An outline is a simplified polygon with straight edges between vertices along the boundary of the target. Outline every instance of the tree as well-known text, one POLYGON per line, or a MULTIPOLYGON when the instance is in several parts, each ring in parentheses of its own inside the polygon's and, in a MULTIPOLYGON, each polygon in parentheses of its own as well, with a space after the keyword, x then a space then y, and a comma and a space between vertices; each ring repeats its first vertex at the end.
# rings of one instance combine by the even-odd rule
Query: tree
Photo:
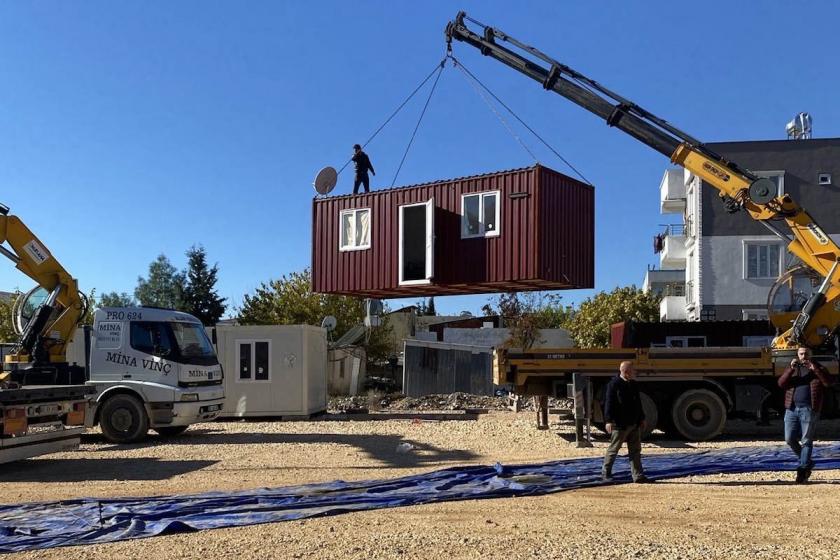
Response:
POLYGON ((96 299, 96 291, 94 287, 83 299, 87 303, 87 307, 84 312, 79 321, 79 326, 91 326, 93 325, 95 309, 97 307, 95 303, 96 299))
POLYGON ((610 328, 612 324, 628 320, 655 322, 659 321, 659 308, 660 296, 646 292, 634 286, 619 287, 610 292, 601 292, 581 303, 578 309, 568 322, 567 327, 578 346, 586 348, 608 347, 610 339, 610 328))
POLYGON ((134 294, 141 305, 160 307, 182 310, 185 279, 184 275, 175 268, 164 254, 160 254, 149 266, 148 280, 138 276, 138 284, 135 290, 134 294))
POLYGON ((119 293, 115 292, 104 293, 100 296, 99 307, 137 307, 137 302, 134 297, 125 292, 119 293))
POLYGON ((435 316, 437 315, 435 307, 434 297, 430 297, 426 306, 426 311, 425 315, 430 316, 435 316))
POLYGON ((0 297, 0 342, 10 343, 17 341, 17 336, 14 331, 13 324, 12 310, 16 298, 20 296, 20 294, 12 294, 11 298, 0 297))
MULTIPOLYGON (((331 315, 337 318, 336 333, 340 336, 353 327, 362 323, 365 316, 364 299, 330 294, 318 294, 311 291, 311 271, 307 268, 300 272, 294 272, 277 280, 262 283, 252 295, 244 295, 242 307, 238 311, 238 319, 241 324, 306 324, 319 326, 325 316, 331 315)), ((375 361, 387 358, 387 349, 392 346, 388 342, 391 330, 384 321, 382 326, 372 329, 371 334, 365 345, 368 351, 368 360, 375 361)))
POLYGON ((481 308, 485 315, 497 315, 501 317, 503 326, 510 328, 510 335, 504 346, 527 349, 539 341, 539 330, 553 328, 565 328, 567 323, 574 312, 571 306, 565 306, 561 304, 562 296, 555 294, 546 294, 542 292, 529 292, 522 294, 514 291, 497 295, 494 303, 493 299, 481 308))
POLYGON ((225 303, 226 299, 219 296, 215 288, 218 277, 218 264, 208 267, 205 248, 198 246, 194 246, 186 252, 188 259, 188 266, 185 274, 186 278, 186 284, 183 291, 182 309, 198 318, 205 325, 210 326, 215 325, 225 312, 226 307, 225 303))

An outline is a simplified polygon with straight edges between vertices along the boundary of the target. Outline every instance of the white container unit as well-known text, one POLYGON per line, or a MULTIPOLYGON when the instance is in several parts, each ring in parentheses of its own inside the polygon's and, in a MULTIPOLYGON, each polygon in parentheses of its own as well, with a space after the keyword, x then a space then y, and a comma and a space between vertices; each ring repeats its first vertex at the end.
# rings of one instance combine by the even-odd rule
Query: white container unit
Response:
POLYGON ((215 339, 219 360, 223 367, 226 399, 221 416, 228 417, 308 416, 325 411, 327 407, 327 348, 326 331, 322 328, 306 325, 259 325, 249 326, 221 325, 216 327, 215 339))

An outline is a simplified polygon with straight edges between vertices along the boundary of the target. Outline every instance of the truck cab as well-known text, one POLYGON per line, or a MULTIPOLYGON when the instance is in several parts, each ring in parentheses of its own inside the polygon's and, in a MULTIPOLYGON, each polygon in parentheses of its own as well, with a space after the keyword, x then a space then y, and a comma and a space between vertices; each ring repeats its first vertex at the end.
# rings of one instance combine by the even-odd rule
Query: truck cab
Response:
POLYGON ((184 431, 190 424, 213 420, 220 414, 224 400, 223 373, 212 344, 199 320, 187 313, 166 309, 137 307, 133 308, 100 308, 94 314, 94 324, 89 337, 79 337, 85 346, 85 355, 87 383, 96 389, 91 424, 98 423, 107 439, 116 442, 132 442, 142 439, 150 428, 165 436, 174 436, 184 431))

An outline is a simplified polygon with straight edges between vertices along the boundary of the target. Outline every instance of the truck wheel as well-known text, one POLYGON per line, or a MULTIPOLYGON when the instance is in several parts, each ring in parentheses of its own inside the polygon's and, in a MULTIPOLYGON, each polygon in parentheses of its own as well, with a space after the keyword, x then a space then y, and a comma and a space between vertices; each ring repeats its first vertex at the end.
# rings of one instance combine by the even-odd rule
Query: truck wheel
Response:
POLYGON ((145 437, 148 431, 148 418, 142 402, 134 396, 123 394, 118 394, 106 400, 102 407, 99 423, 107 440, 114 443, 129 443, 139 441, 145 437))
POLYGON ((658 410, 656 405, 652 398, 645 392, 640 392, 640 398, 646 421, 646 430, 641 434, 642 438, 647 438, 658 425, 658 410))
POLYGON ((165 437, 175 437, 181 434, 187 430, 188 426, 169 426, 167 427, 163 427, 153 428, 160 436, 165 437))
POLYGON ((675 399, 672 409, 672 419, 675 430, 685 439, 691 441, 704 441, 712 439, 722 432, 726 418, 726 408, 720 397, 712 391, 704 389, 691 389, 684 392, 675 399))

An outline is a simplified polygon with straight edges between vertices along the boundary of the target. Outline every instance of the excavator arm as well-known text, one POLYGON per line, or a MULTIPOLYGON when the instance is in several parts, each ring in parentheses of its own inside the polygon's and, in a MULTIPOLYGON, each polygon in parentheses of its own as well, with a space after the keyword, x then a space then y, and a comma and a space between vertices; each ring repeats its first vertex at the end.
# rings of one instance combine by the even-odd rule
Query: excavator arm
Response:
POLYGON ((13 262, 18 269, 32 279, 48 293, 47 299, 34 313, 29 321, 23 328, 15 352, 6 356, 5 368, 13 369, 29 365, 42 366, 65 363, 66 346, 71 342, 76 328, 87 308, 87 304, 78 290, 77 282, 48 251, 43 244, 16 215, 8 215, 9 208, 0 204, 0 253, 13 262))
POLYGON ((774 350, 788 350, 802 344, 815 348, 834 346, 834 339, 840 326, 840 249, 804 209, 787 194, 778 196, 775 184, 768 179, 759 177, 717 154, 698 140, 591 79, 499 30, 482 24, 461 12, 447 25, 446 36, 449 51, 453 40, 460 41, 479 49, 481 53, 505 64, 605 120, 608 125, 619 129, 666 156, 716 189, 730 212, 743 210, 786 243, 788 250, 824 279, 819 289, 807 302, 788 329, 773 341, 774 350), (482 31, 478 34, 467 27, 467 20, 482 31), (777 226, 782 222, 786 224, 786 231, 777 226))

